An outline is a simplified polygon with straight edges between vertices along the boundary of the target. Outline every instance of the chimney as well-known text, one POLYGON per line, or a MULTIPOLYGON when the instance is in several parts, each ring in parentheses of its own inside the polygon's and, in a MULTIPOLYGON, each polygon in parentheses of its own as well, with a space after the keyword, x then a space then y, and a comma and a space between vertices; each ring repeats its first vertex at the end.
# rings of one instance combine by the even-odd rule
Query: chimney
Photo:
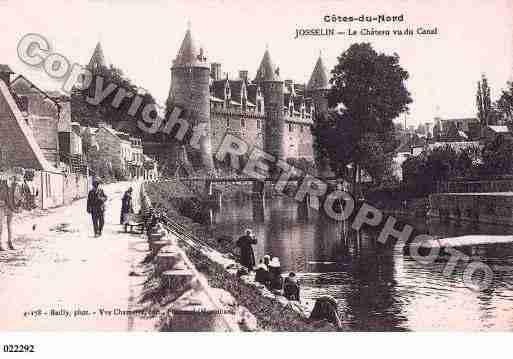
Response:
POLYGON ((240 70, 239 73, 239 79, 244 81, 247 82, 248 80, 248 71, 246 70, 240 70))
POLYGON ((213 62, 212 64, 211 62, 211 77, 212 77, 214 81, 220 80, 222 79, 221 64, 222 63, 217 63, 213 62))
POLYGON ((2 64, 0 64, 0 80, 4 82, 8 87, 10 83, 10 77, 13 72, 8 65, 2 64))

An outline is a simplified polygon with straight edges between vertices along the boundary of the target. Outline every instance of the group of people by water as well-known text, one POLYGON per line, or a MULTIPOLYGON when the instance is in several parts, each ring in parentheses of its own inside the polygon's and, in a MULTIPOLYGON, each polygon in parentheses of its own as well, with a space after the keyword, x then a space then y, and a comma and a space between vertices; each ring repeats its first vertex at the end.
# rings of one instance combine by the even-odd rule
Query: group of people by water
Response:
POLYGON ((280 292, 289 300, 300 301, 300 287, 294 272, 290 272, 287 277, 283 279, 280 261, 278 257, 271 258, 269 255, 264 255, 257 265, 252 245, 257 244, 257 239, 253 236, 252 232, 249 228, 244 235, 237 239, 236 246, 240 248, 240 263, 249 271, 255 271, 255 281, 264 285, 270 290, 280 292))
MULTIPOLYGON (((251 230, 247 229, 244 235, 239 238, 235 244, 240 250, 240 263, 249 272, 254 271, 255 275, 255 281, 266 286, 271 291, 278 294, 282 294, 288 300, 300 302, 300 285, 295 273, 291 271, 284 279, 279 258, 266 255, 256 264, 255 256, 252 245, 257 244, 257 240, 253 235, 251 230)), ((324 295, 317 299, 311 312, 309 319, 313 321, 318 321, 327 320, 339 329, 343 329, 338 312, 336 300, 332 296, 324 295)))

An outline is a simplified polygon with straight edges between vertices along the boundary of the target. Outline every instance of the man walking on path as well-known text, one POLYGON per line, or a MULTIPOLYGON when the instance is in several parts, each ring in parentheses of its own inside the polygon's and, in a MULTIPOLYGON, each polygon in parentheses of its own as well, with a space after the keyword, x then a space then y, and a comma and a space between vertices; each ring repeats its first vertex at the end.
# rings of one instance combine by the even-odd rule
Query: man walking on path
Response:
POLYGON ((91 214, 92 218, 95 235, 95 237, 101 236, 103 230, 104 222, 105 202, 107 201, 107 197, 101 187, 98 179, 93 180, 93 189, 89 192, 87 202, 87 212, 91 214))

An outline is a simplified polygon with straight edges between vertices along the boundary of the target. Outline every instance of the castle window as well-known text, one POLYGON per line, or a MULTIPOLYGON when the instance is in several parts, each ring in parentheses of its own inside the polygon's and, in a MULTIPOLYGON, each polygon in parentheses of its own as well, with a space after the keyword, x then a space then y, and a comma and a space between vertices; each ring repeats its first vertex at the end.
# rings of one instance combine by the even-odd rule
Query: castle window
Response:
POLYGON ((305 116, 305 111, 304 106, 301 110, 301 117, 304 118, 305 116))
POLYGON ((300 132, 303 132, 303 125, 300 125, 300 132))
POLYGON ((241 118, 241 127, 243 127, 244 129, 245 125, 245 119, 243 118, 241 118))
POLYGON ((262 107, 261 100, 258 100, 257 105, 257 110, 260 114, 262 110, 261 107, 262 107))
POLYGON ((260 129, 261 128, 261 124, 260 120, 257 120, 257 129, 260 129))
POLYGON ((288 128, 289 128, 289 132, 293 132, 293 124, 291 123, 289 123, 288 128))
POLYGON ((226 127, 230 127, 230 121, 228 118, 226 121, 226 127))

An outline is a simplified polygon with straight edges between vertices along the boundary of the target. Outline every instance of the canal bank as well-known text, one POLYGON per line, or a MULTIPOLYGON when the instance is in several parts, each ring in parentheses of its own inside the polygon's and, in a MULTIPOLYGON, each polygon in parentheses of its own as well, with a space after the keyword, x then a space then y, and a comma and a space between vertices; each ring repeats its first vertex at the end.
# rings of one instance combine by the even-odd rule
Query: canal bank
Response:
POLYGON ((257 319, 259 329, 269 331, 334 331, 336 327, 324 321, 318 322, 308 322, 309 307, 287 300, 283 297, 270 292, 263 286, 255 282, 252 275, 239 276, 237 272, 240 267, 234 259, 234 248, 232 238, 216 238, 208 235, 211 230, 207 225, 195 222, 189 217, 184 216, 182 212, 187 208, 188 213, 192 218, 201 219, 201 210, 197 195, 186 186, 176 182, 158 182, 145 185, 146 192, 151 200, 154 207, 163 210, 174 224, 176 232, 190 232, 179 236, 179 241, 188 256, 200 272, 206 275, 211 286, 227 290, 239 304, 247 308, 257 319))
MULTIPOLYGON (((284 272, 294 271, 300 280, 302 302, 313 302, 322 295, 330 295, 336 298, 344 329, 352 331, 381 331, 474 330, 484 331, 513 329, 513 315, 507 311, 513 304, 513 271, 507 268, 513 268, 513 244, 505 243, 475 245, 458 249, 475 261, 482 261, 495 271, 491 287, 484 291, 476 291, 467 287, 463 279, 466 266, 464 261, 450 262, 448 257, 442 256, 434 262, 426 264, 420 263, 394 246, 382 246, 376 241, 380 232, 367 227, 359 231, 344 232, 339 223, 335 223, 322 216, 302 217, 299 204, 292 198, 283 197, 268 197, 264 203, 245 197, 223 200, 222 207, 214 212, 213 225, 191 225, 198 238, 210 247, 216 248, 228 258, 232 241, 239 237, 246 228, 252 228, 258 242, 254 247, 256 257, 261 258, 264 254, 279 257, 284 272), (450 275, 443 273, 448 264, 456 264, 450 275)), ((436 218, 414 218, 410 215, 403 221, 414 227, 418 233, 425 233, 441 238, 471 235, 513 235, 513 227, 471 222, 440 221, 436 218)), ((163 190, 161 197, 166 199, 175 193, 163 190)))

